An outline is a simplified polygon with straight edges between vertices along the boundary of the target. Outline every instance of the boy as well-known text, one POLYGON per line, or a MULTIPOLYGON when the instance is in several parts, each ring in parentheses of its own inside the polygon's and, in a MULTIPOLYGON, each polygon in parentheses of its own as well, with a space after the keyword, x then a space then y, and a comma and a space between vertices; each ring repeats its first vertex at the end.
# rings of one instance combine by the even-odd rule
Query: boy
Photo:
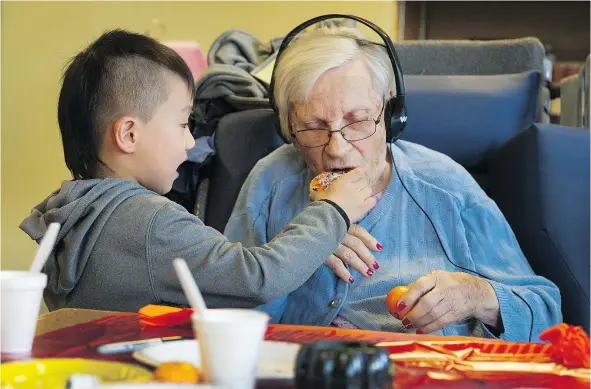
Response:
POLYGON ((195 145, 187 124, 195 91, 192 75, 185 63, 174 51, 148 37, 115 29, 103 35, 73 59, 64 74, 58 105, 58 117, 66 163, 75 180, 63 182, 61 188, 33 209, 31 214, 20 226, 32 239, 40 240, 50 222, 59 222, 62 226, 55 249, 43 271, 49 275, 44 297, 50 311, 68 306, 121 311, 134 311, 147 304, 187 305, 186 300, 173 269, 172 260, 178 256, 186 260, 210 307, 254 307, 288 293, 300 286, 336 249, 347 233, 350 223, 361 219, 375 204, 365 180, 357 170, 344 175, 326 192, 311 194, 312 203, 275 239, 264 246, 248 249, 237 243, 233 243, 178 205, 162 196, 171 189, 179 165, 187 158, 186 152, 195 145))

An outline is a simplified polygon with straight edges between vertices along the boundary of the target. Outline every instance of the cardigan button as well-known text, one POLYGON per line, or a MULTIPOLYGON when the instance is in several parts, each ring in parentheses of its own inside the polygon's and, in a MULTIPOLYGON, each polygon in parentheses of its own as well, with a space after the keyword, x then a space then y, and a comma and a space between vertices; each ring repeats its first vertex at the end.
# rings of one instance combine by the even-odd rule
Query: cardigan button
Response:
POLYGON ((329 303, 329 307, 334 308, 338 306, 340 302, 341 301, 337 298, 335 299, 334 299, 329 303))

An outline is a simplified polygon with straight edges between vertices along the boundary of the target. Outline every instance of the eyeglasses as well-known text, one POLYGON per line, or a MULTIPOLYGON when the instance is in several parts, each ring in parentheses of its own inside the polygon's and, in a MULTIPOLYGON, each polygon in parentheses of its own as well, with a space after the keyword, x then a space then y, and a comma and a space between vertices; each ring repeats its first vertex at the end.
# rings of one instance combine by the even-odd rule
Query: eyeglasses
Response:
POLYGON ((361 141, 368 138, 375 134, 377 130, 377 126, 381 120, 383 109, 382 109, 377 119, 367 119, 354 122, 343 127, 339 130, 319 129, 309 129, 292 132, 291 134, 301 146, 309 148, 321 147, 329 143, 333 133, 339 132, 347 142, 361 141))

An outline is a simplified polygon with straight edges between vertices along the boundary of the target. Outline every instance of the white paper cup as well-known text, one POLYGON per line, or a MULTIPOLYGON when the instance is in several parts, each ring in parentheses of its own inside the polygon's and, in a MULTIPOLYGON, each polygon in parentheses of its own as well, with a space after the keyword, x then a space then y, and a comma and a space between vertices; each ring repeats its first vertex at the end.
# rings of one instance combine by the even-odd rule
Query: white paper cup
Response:
POLYGON ((193 314, 192 318, 193 328, 199 343, 201 359, 201 368, 206 382, 231 389, 251 389, 255 387, 258 360, 269 318, 266 313, 254 310, 238 309, 208 309, 203 316, 197 313, 193 314))
POLYGON ((47 274, 24 271, 0 271, 0 293, 1 299, 0 312, 1 316, 0 327, 1 338, 0 349, 1 353, 27 353, 31 351, 41 304, 43 291, 47 284, 47 274))

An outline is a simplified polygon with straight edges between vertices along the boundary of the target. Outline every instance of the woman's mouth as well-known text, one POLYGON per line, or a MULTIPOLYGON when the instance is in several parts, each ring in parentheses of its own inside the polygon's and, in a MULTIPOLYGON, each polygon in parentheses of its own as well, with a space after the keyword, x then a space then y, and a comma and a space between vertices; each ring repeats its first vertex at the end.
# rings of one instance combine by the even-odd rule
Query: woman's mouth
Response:
POLYGON ((338 167, 336 168, 331 168, 326 170, 327 172, 342 173, 346 173, 356 168, 354 167, 338 167))

